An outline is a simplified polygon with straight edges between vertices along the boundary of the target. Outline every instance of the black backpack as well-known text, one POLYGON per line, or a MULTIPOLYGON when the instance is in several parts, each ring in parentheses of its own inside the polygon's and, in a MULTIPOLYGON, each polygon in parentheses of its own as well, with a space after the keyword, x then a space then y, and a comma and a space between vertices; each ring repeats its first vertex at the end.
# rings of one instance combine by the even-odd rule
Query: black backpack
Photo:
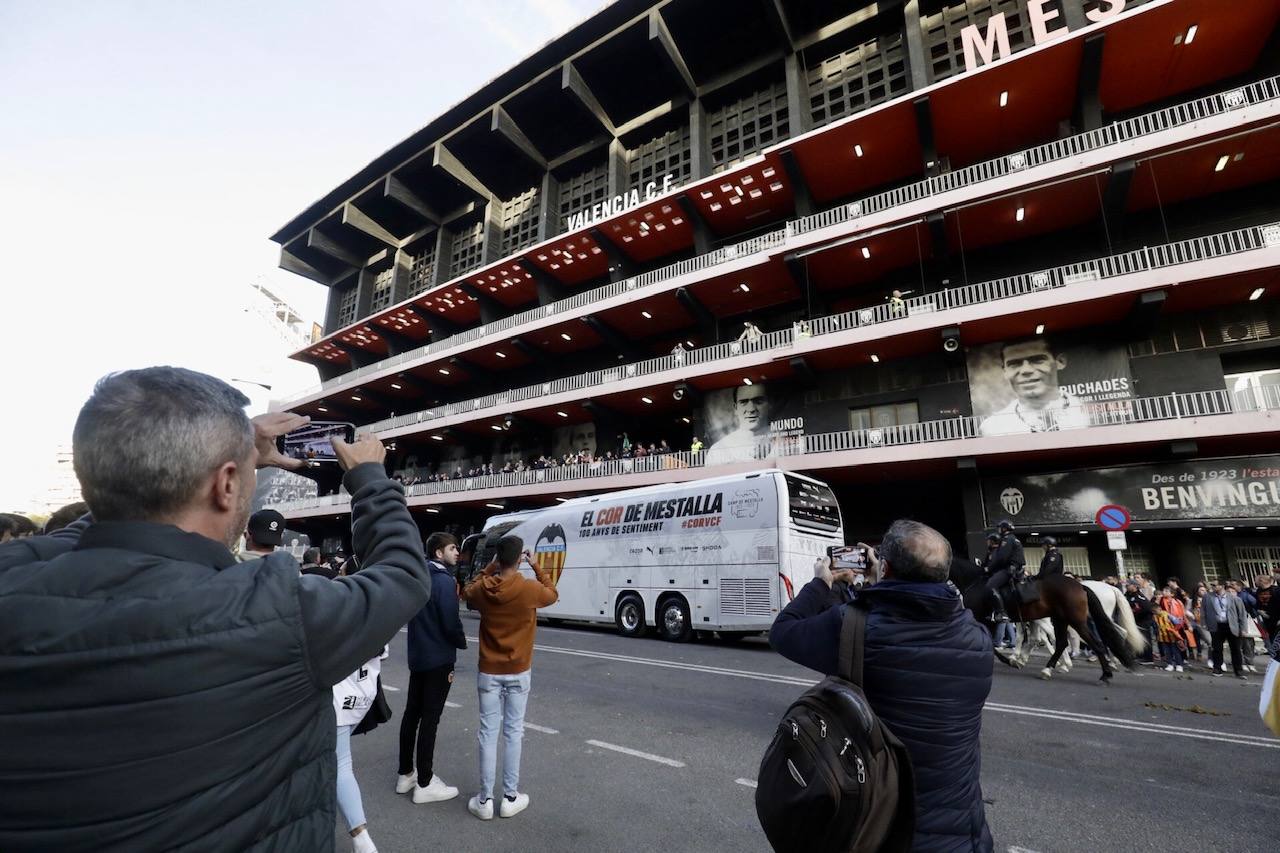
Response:
POLYGON ((755 799, 757 815, 775 853, 893 853, 911 850, 914 830, 915 793, 910 758, 904 746, 874 714, 862 689, 866 609, 854 603, 845 607, 840 636, 838 672, 806 691, 788 708, 761 762, 755 799))

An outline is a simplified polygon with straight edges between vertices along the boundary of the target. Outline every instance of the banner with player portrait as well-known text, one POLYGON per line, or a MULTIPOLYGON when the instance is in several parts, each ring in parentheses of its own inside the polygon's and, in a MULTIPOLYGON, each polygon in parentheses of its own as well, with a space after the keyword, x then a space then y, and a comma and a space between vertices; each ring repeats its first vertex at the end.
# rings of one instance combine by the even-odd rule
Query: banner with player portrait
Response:
POLYGON ((982 435, 1003 435, 1068 429, 1114 420, 1118 411, 1126 409, 1134 394, 1128 354, 1122 345, 1063 339, 1040 335, 1029 338, 970 347, 966 354, 972 409, 982 435))
POLYGON ((755 382, 709 392, 704 396, 701 417, 702 438, 707 451, 707 465, 764 458, 780 453, 798 452, 804 433, 804 415, 795 409, 795 402, 785 384, 755 382))

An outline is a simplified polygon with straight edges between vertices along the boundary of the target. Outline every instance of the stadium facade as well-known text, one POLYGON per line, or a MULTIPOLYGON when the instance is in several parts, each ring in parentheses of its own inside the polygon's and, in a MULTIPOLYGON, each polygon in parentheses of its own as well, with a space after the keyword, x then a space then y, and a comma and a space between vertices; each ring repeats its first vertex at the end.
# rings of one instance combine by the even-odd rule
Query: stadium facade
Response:
MULTIPOLYGON (((1115 573, 1117 561, 1094 517, 1103 504, 1123 504, 1134 517, 1123 564, 1164 577, 1253 576, 1280 560, 1280 37, 1278 0, 668 0, 619 0, 527 58, 378 158, 277 231, 282 266, 331 289, 323 337, 293 356, 316 367, 323 382, 281 405, 325 420, 350 420, 387 440, 423 527, 469 530, 497 511, 549 505, 557 498, 768 467, 804 471, 834 485, 852 538, 874 537, 894 515, 923 518, 979 554, 986 529, 1007 516, 1030 538, 1055 534, 1072 569, 1097 575, 1115 573), (581 463, 501 473, 502 467, 573 452, 589 454, 581 463), (676 452, 618 459, 624 446, 665 442, 676 452)), ((347 524, 348 498, 342 494, 300 499, 283 507, 294 526, 329 535, 347 524)))

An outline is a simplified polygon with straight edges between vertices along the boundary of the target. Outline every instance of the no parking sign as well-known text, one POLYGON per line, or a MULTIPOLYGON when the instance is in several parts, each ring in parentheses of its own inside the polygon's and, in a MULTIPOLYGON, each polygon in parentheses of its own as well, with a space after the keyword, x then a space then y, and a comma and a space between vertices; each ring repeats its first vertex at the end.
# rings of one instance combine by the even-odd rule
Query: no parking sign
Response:
POLYGON ((1128 509, 1120 505, 1110 504, 1101 507, 1095 515, 1095 522, 1106 531, 1123 531, 1128 529, 1131 523, 1131 516, 1128 509))

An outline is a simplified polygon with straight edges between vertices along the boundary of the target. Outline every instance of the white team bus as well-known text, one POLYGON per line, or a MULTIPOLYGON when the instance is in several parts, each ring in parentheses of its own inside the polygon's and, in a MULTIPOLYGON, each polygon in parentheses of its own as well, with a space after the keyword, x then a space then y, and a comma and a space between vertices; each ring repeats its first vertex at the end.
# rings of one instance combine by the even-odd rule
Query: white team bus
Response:
POLYGON ((694 631, 716 631, 729 638, 767 630, 780 610, 813 575, 814 561, 832 545, 843 545, 842 521, 836 499, 827 484, 805 476, 775 469, 695 481, 649 487, 575 499, 544 509, 490 517, 475 545, 474 567, 487 565, 502 535, 520 535, 541 567, 551 572, 560 595, 557 603, 539 612, 550 618, 614 623, 623 636, 639 636, 653 626, 664 639, 686 641, 694 631))

